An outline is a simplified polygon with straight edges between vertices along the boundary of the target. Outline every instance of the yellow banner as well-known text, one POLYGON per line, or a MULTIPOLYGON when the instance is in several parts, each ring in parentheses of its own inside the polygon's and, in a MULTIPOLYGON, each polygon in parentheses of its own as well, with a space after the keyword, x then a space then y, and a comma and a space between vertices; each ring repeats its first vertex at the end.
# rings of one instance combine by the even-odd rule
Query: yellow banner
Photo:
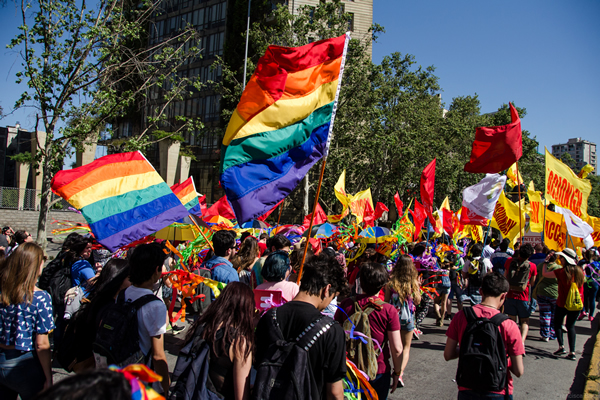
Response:
POLYGON ((546 150, 546 155, 545 159, 546 163, 546 198, 559 206, 570 210, 581 219, 586 220, 588 215, 587 212, 587 206, 588 198, 591 192, 591 184, 588 180, 579 178, 569 167, 553 156, 546 150))
POLYGON ((512 187, 523 184, 523 180, 517 168, 517 163, 514 163, 514 164, 510 166, 506 173, 508 180, 507 179, 507 184, 508 184, 512 187))
POLYGON ((361 223, 363 221, 366 204, 367 202, 371 205, 371 210, 374 210, 371 194, 370 188, 360 192, 351 197, 349 204, 350 212, 357 217, 357 223, 361 223))
MULTIPOLYGON (((520 229, 519 206, 514 203, 506 197, 503 190, 496 205, 491 223, 491 226, 497 229, 501 232, 503 237, 509 238, 512 244, 517 237, 518 237, 520 229)), ((524 220, 522 220, 523 224, 524 220)))
POLYGON ((566 234, 560 230, 564 221, 563 215, 549 210, 546 210, 545 226, 544 231, 544 242, 547 247, 552 250, 558 251, 562 251, 565 247, 566 234))
POLYGON ((470 235, 473 241, 477 243, 478 242, 483 242, 484 239, 483 230, 482 226, 478 225, 466 225, 464 228, 464 232, 466 233, 465 237, 466 236, 470 235))
POLYGON ((592 237, 594 241, 594 245, 596 246, 600 246, 600 218, 589 216, 587 220, 587 222, 594 230, 593 234, 592 232, 592 237))
POLYGON ((339 222, 348 215, 348 205, 350 201, 349 197, 345 190, 345 182, 346 170, 344 170, 340 176, 334 188, 334 192, 337 199, 339 200, 343 207, 341 214, 337 215, 328 215, 327 218, 330 223, 335 223, 339 222))
POLYGON ((531 181, 528 188, 529 208, 530 208, 529 212, 530 220, 529 220, 531 232, 543 232, 543 219, 544 207, 541 196, 540 192, 535 191, 533 181, 531 181))

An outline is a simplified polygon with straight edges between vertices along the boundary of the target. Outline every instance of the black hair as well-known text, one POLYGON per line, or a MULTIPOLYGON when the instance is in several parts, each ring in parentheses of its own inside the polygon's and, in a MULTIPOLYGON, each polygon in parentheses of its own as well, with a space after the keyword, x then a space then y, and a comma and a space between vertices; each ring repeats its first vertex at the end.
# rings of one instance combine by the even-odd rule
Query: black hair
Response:
POLYGON ((323 249, 322 254, 326 255, 331 258, 335 258, 336 254, 335 250, 332 249, 332 248, 326 247, 328 248, 323 249))
POLYGON ((500 244, 500 251, 502 252, 506 252, 509 246, 510 242, 511 241, 507 238, 504 238, 500 244))
POLYGON ((444 263, 442 264, 449 264, 450 266, 454 266, 456 263, 457 259, 457 255, 454 253, 450 251, 448 252, 446 252, 444 256, 444 263))
POLYGON ((367 296, 373 296, 377 294, 389 280, 389 275, 385 267, 379 263, 371 262, 366 262, 361 265, 359 270, 360 286, 367 296))
POLYGON ((20 231, 16 231, 13 237, 13 242, 19 244, 23 244, 29 235, 26 232, 25 230, 18 230, 20 231))
POLYGON ((320 295, 322 290, 330 283, 331 289, 330 293, 338 293, 343 294, 347 288, 347 282, 343 268, 340 265, 334 258, 324 257, 319 255, 310 259, 304 266, 301 281, 300 291, 306 292, 310 295, 320 295))
POLYGON ((37 400, 103 400, 107 399, 116 400, 131 400, 132 393, 132 389, 130 384, 123 374, 107 369, 98 369, 71 376, 61 380, 46 390, 37 395, 34 399, 37 400))
POLYGON ((472 246, 470 250, 470 254, 472 258, 480 257, 482 255, 483 247, 482 243, 478 242, 472 246))
POLYGON ((215 255, 223 257, 227 255, 227 250, 232 248, 236 246, 235 237, 232 232, 225 230, 220 230, 215 233, 212 238, 212 242, 214 250, 215 255))
POLYGON ((419 257, 424 253, 426 249, 425 245, 421 244, 416 244, 413 249, 410 253, 413 257, 419 257))
POLYGON ((248 237, 252 236, 250 232, 246 231, 247 232, 243 232, 241 235, 240 241, 243 242, 244 242, 244 240, 248 237))
POLYGON ((524 260, 528 260, 534 253, 534 249, 532 245, 529 243, 525 244, 519 248, 519 257, 524 260))
POLYGON ((285 279, 285 275, 290 267, 290 259, 287 253, 283 251, 275 251, 268 256, 261 271, 261 275, 265 281, 274 283, 282 281, 285 279))
POLYGON ((130 267, 130 280, 132 284, 138 285, 150 280, 159 267, 161 270, 166 256, 161 245, 156 243, 138 245, 131 255, 128 260, 130 267))
POLYGON ((103 267, 100 274, 89 291, 88 299, 90 302, 99 294, 108 292, 106 297, 114 297, 117 293, 123 282, 130 274, 130 268, 127 260, 124 259, 112 258, 103 267))
POLYGON ((275 247, 275 250, 280 250, 284 248, 284 247, 288 247, 292 245, 289 239, 283 235, 279 234, 276 235, 268 239, 266 244, 267 248, 270 252, 272 247, 275 247))
POLYGON ((483 296, 490 297, 498 297, 503 293, 507 293, 510 287, 509 283, 505 276, 497 272, 490 272, 483 277, 481 289, 483 296))
POLYGON ((73 236, 69 239, 68 248, 66 249, 65 264, 67 265, 71 265, 75 262, 82 259, 80 254, 84 251, 88 244, 92 242, 87 238, 81 235, 77 234, 77 236, 73 236))
POLYGON ((263 232, 263 233, 260 234, 259 239, 260 240, 264 239, 268 239, 269 237, 269 235, 268 234, 263 232))
POLYGON ((10 226, 6 226, 2 228, 2 234, 4 234, 9 230, 11 229, 10 226))

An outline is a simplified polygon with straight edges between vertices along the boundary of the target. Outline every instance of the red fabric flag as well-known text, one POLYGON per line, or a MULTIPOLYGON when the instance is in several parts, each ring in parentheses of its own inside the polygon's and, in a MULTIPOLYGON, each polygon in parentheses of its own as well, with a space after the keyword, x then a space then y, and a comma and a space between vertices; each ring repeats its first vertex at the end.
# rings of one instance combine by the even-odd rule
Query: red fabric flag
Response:
POLYGON ((374 223, 377 218, 375 215, 375 211, 373 209, 371 205, 368 201, 365 201, 364 212, 363 217, 363 221, 366 227, 370 226, 374 226, 374 223))
POLYGON ((199 203, 201 208, 202 214, 204 216, 207 210, 206 195, 201 195, 203 196, 199 196, 199 203))
POLYGON ((507 169, 522 157, 522 135, 520 118, 517 111, 511 103, 509 103, 511 114, 511 123, 507 125, 492 127, 480 127, 476 129, 475 137, 469 162, 464 167, 464 171, 472 173, 498 173, 507 169))
MULTIPOLYGON (((321 224, 327 222, 327 216, 323 210, 319 203, 318 202, 316 207, 315 214, 315 215, 313 219, 313 226, 319 224, 321 224)), ((310 222, 310 220, 312 213, 305 216, 302 226, 303 226, 305 230, 309 228, 310 222)))
POLYGON ((486 226, 489 224, 489 220, 484 217, 477 214, 466 207, 463 206, 461 210, 460 224, 465 225, 475 225, 486 226))
POLYGON ((414 208, 415 208, 414 212, 410 211, 413 216, 413 222, 415 226, 415 240, 418 240, 424 222, 427 218, 427 215, 425 207, 415 199, 415 204, 414 208))
POLYGON ((208 219, 209 217, 219 215, 228 219, 235 219, 235 215, 228 201, 226 196, 224 196, 221 198, 209 208, 205 211, 207 212, 202 215, 203 219, 208 219))
POLYGON ((279 202, 273 207, 271 209, 261 216, 256 219, 260 221, 265 221, 268 216, 279 206, 281 205, 281 203, 286 199, 283 199, 279 202))
POLYGON ((434 158, 424 169, 421 176, 420 183, 420 192, 423 205, 429 218, 430 223, 434 226, 436 225, 435 219, 433 216, 433 202, 435 183, 435 176, 436 158, 434 158))
POLYGON ((383 212, 389 212, 389 208, 384 204, 380 202, 377 202, 375 209, 375 220, 380 219, 383 214, 383 212))
POLYGON ((396 192, 396 194, 394 196, 394 200, 398 213, 398 218, 401 218, 403 214, 403 203, 401 200, 398 192, 396 192))
POLYGON ((454 221, 454 214, 451 210, 443 209, 442 208, 443 218, 443 227, 445 232, 450 235, 454 235, 453 234, 455 230, 454 221))

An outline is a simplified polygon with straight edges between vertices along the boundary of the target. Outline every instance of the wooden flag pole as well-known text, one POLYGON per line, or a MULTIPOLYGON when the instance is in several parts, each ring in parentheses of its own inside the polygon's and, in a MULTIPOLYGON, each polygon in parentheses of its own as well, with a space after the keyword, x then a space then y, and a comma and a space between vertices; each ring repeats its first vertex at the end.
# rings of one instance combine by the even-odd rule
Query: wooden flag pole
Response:
POLYGON ((207 238, 204 234, 201 228, 192 217, 190 219, 199 231, 202 236, 208 244, 211 250, 214 252, 214 249, 212 244, 207 238))
POLYGON ((300 284, 301 279, 303 271, 305 260, 308 248, 310 245, 310 239, 312 231, 313 223, 318 203, 319 196, 325 169, 326 161, 326 157, 324 157, 322 162, 322 166, 314 203, 313 209, 308 230, 307 241, 306 241, 302 259, 298 273, 297 280, 297 284, 300 284))
POLYGON ((517 181, 519 202, 519 226, 520 232, 519 230, 520 246, 524 245, 523 244, 522 241, 523 237, 522 232, 522 221, 521 200, 521 195, 520 186, 521 186, 519 182, 520 175, 518 161, 516 162, 517 176, 517 181))
POLYGON ((278 227, 280 223, 280 219, 282 214, 283 207, 285 200, 286 199, 284 199, 281 204, 280 207, 279 217, 278 218, 277 225, 278 227))

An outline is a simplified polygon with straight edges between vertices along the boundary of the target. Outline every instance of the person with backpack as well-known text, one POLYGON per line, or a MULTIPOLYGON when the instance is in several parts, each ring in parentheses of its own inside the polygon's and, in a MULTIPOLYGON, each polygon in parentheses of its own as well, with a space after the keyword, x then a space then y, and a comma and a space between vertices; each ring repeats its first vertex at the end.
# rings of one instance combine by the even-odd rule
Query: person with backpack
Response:
POLYGON ((199 399, 207 398, 203 391, 209 390, 227 400, 233 399, 237 400, 248 399, 250 392, 250 370, 251 372, 254 340, 254 324, 255 306, 253 292, 248 286, 240 282, 233 282, 228 284, 202 315, 190 328, 173 373, 175 384, 171 393, 171 399, 176 400, 199 399), (198 373, 205 370, 206 374, 198 373))
POLYGON ((556 307, 556 303, 558 295, 558 283, 556 278, 548 278, 543 276, 543 269, 545 265, 549 271, 563 268, 555 262, 557 257, 554 252, 548 251, 545 261, 537 266, 537 282, 535 287, 533 296, 537 299, 539 307, 539 323, 540 335, 543 341, 556 340, 556 334, 554 330, 554 322, 556 307))
POLYGON ((51 353, 48 335, 55 327, 52 316, 52 302, 48 293, 35 286, 46 258, 40 246, 35 243, 22 243, 11 255, 0 262, 0 371, 0 399, 16 399, 19 394, 22 400, 29 400, 42 390, 52 385, 51 353))
POLYGON ((380 400, 386 400, 391 387, 391 394, 396 390, 401 372, 401 354, 403 349, 400 333, 400 321, 395 307, 388 303, 383 302, 378 295, 382 288, 387 284, 389 277, 387 270, 383 265, 373 262, 368 262, 361 265, 359 275, 362 289, 364 294, 350 297, 340 303, 340 307, 335 314, 335 320, 341 324, 346 332, 354 331, 362 334, 369 338, 365 344, 358 336, 346 333, 346 346, 348 358, 362 371, 369 375, 371 385, 376 392, 380 400), (393 373, 389 363, 390 353, 394 364, 393 373))
POLYGON ((463 282, 463 292, 460 298, 460 301, 463 305, 468 300, 474 305, 479 304, 482 300, 480 290, 483 277, 493 269, 491 261, 489 259, 482 257, 483 245, 480 243, 475 243, 470 249, 465 260, 465 264, 462 270, 463 282))
POLYGON ((256 287, 253 283, 251 269, 260 256, 260 250, 258 246, 258 240, 251 236, 249 236, 241 242, 239 249, 234 256, 230 260, 234 269, 237 271, 240 282, 244 283, 253 289, 256 287))
POLYGON ((505 264, 508 259, 515 253, 511 249, 511 253, 507 252, 510 250, 509 246, 511 241, 507 238, 504 238, 501 242, 498 249, 494 252, 490 258, 492 265, 492 270, 501 274, 505 276, 505 264))
POLYGON ((212 243, 214 251, 214 256, 204 262, 201 268, 209 270, 213 280, 227 284, 231 282, 238 282, 239 280, 238 272, 233 267, 231 260, 236 255, 236 248, 235 233, 225 230, 220 230, 215 233, 212 238, 212 243))
POLYGON ((164 261, 166 257, 162 247, 157 243, 138 245, 128 258, 130 269, 129 281, 131 285, 119 293, 115 304, 111 305, 104 310, 100 316, 94 347, 96 367, 101 367, 108 362, 119 366, 142 362, 150 366, 162 379, 161 383, 164 394, 168 393, 170 382, 168 367, 164 347, 164 336, 166 332, 167 318, 167 310, 165 304, 153 294, 152 289, 155 283, 161 278, 164 261))
POLYGON ((344 391, 342 380, 346 374, 346 354, 345 335, 342 327, 331 318, 320 314, 337 295, 347 290, 347 283, 343 269, 335 259, 316 256, 304 265, 299 293, 293 300, 279 307, 273 307, 263 315, 257 325, 255 334, 256 354, 254 365, 257 371, 253 392, 254 399, 343 399, 344 391), (292 378, 298 383, 297 388, 292 382, 292 378))
POLYGON ((556 313, 554 319, 554 328, 559 346, 558 350, 552 354, 557 355, 562 355, 567 354, 566 358, 572 360, 576 360, 575 347, 576 336, 575 325, 577 318, 583 307, 583 286, 585 279, 585 275, 582 268, 577 265, 577 259, 575 251, 569 248, 565 248, 562 252, 555 253, 557 257, 557 263, 563 266, 550 272, 544 263, 543 276, 549 278, 557 278, 558 284, 558 297, 556 303, 556 313), (566 327, 570 351, 568 355, 564 347, 563 332, 561 326, 566 315, 566 327))
POLYGON ((445 361, 459 359, 456 377, 459 392, 458 400, 487 399, 513 399, 513 381, 511 373, 520 378, 524 371, 523 356, 525 352, 519 329, 516 323, 500 312, 509 288, 508 280, 496 271, 483 276, 480 290, 482 297, 481 303, 459 311, 452 320, 446 333, 447 338, 444 354, 445 361))
POLYGON ((583 255, 584 257, 579 263, 583 268, 586 277, 586 281, 584 287, 584 308, 578 319, 582 321, 586 316, 591 323, 594 319, 594 316, 596 308, 596 298, 599 288, 600 270, 599 272, 600 265, 597 261, 596 252, 592 249, 590 249, 585 251, 583 255))
POLYGON ((529 325, 529 318, 532 311, 530 307, 530 293, 532 286, 536 279, 537 275, 537 268, 528 260, 533 254, 534 250, 532 244, 526 243, 515 253, 515 256, 508 259, 505 264, 505 275, 509 283, 509 289, 504 306, 504 311, 512 320, 516 322, 518 316, 523 343, 524 343, 527 337, 529 325))

